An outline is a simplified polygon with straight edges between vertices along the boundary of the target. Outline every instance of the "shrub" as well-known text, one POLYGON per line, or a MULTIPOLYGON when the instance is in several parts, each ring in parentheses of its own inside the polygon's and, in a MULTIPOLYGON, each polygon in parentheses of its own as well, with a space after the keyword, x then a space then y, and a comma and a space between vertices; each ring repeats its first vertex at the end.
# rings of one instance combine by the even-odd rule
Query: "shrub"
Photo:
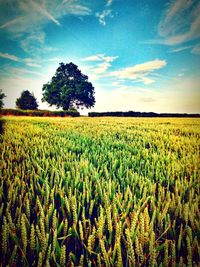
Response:
POLYGON ((79 117, 80 115, 81 114, 77 111, 58 111, 40 110, 30 110, 12 109, 2 109, 1 111, 1 115, 5 115, 22 116, 29 116, 46 117, 55 117, 53 116, 60 117, 68 117, 66 116, 73 117, 79 117))

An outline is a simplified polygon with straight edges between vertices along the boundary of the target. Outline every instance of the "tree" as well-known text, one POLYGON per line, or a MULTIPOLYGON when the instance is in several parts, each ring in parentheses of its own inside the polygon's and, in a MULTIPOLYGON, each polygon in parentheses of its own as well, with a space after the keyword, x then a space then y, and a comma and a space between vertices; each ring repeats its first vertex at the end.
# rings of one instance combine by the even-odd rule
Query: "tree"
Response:
POLYGON ((21 109, 26 110, 36 110, 38 108, 38 104, 36 100, 36 99, 33 94, 32 94, 27 90, 26 90, 22 92, 20 97, 16 100, 16 106, 21 109))
POLYGON ((95 102, 94 93, 94 88, 92 83, 88 82, 88 76, 81 73, 81 72, 75 64, 71 63, 68 64, 60 63, 60 65, 56 71, 55 75, 52 77, 51 82, 44 84, 42 89, 43 91, 43 95, 42 102, 46 101, 51 105, 49 106, 55 105, 59 108, 62 107, 64 111, 71 108, 78 107, 77 108, 85 106, 86 108, 90 108, 94 106, 95 102))
POLYGON ((3 107, 4 103, 3 102, 3 98, 7 97, 6 96, 2 91, 0 88, 0 109, 3 107))

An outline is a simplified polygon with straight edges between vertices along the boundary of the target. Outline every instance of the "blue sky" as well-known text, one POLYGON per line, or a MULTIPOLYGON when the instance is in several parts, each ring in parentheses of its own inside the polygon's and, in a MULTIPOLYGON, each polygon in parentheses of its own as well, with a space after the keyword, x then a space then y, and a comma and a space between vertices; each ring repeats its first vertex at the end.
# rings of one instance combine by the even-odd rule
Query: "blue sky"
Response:
MULTIPOLYGON (((96 104, 90 111, 126 111, 183 112, 193 113, 200 112, 200 0, 173 0, 169 1, 155 0, 150 1, 144 0, 56 0, 0 0, 0 86, 6 94, 5 107, 15 107, 15 101, 22 91, 27 89, 34 93, 41 109, 47 109, 49 104, 41 102, 43 84, 49 81, 55 72, 60 62, 68 63, 73 62, 80 68, 83 73, 88 75, 95 88, 96 104)), ((88 109, 81 112, 87 113, 88 109)))

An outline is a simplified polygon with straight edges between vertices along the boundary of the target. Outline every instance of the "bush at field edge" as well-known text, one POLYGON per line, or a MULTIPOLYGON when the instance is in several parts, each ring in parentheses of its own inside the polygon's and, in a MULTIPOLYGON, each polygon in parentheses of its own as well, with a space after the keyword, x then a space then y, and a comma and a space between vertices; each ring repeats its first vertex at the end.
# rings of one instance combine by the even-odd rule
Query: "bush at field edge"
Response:
POLYGON ((12 109, 5 109, 5 108, 1 110, 1 115, 5 115, 6 116, 10 115, 17 116, 30 116, 47 117, 55 117, 53 116, 60 117, 68 117, 66 116, 75 117, 79 117, 80 115, 81 114, 77 111, 58 111, 40 110, 30 110, 12 109))

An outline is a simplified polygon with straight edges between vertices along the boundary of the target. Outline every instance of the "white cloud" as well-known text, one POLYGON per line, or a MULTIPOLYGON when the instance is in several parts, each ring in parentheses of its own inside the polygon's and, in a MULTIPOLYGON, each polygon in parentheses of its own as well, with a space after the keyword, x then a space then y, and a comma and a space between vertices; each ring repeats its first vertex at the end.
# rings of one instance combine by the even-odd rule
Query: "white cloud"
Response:
POLYGON ((102 74, 106 72, 107 70, 111 65, 111 64, 107 62, 103 62, 103 63, 98 64, 96 68, 93 69, 93 72, 98 75, 98 74, 102 74))
POLYGON ((142 82, 147 85, 150 84, 154 83, 156 81, 154 79, 144 76, 142 76, 141 79, 142 82))
POLYGON ((19 59, 17 56, 6 53, 4 53, 0 52, 0 57, 8 59, 14 61, 20 61, 20 57, 19 59))
POLYGON ((109 73, 110 76, 116 77, 121 79, 136 80, 142 81, 145 84, 150 84, 154 82, 154 81, 152 78, 148 77, 147 76, 151 74, 155 70, 163 68, 167 64, 165 60, 163 60, 155 59, 155 60, 143 63, 144 64, 138 64, 131 67, 128 67, 115 71, 109 73))
POLYGON ((97 54, 99 55, 94 55, 81 59, 83 61, 101 61, 102 59, 102 54, 97 54))
POLYGON ((118 58, 118 56, 104 56, 103 54, 102 58, 105 62, 109 63, 112 62, 118 58))
POLYGON ((111 63, 117 59, 119 57, 117 56, 107 56, 103 54, 98 54, 96 55, 92 55, 88 57, 81 59, 81 61, 92 62, 102 62, 92 66, 87 66, 87 70, 91 73, 94 80, 98 79, 100 77, 107 72, 108 68, 112 66, 111 63))
POLYGON ((108 17, 113 18, 112 10, 110 9, 105 9, 107 10, 104 10, 100 13, 98 13, 100 12, 96 13, 96 17, 99 19, 99 23, 104 26, 106 25, 106 18, 108 17))
POLYGON ((107 0, 107 1, 106 5, 109 6, 111 6, 113 1, 114 0, 107 0))
POLYGON ((158 34, 163 38, 156 40, 149 41, 152 43, 158 43, 168 45, 176 45, 188 42, 194 40, 198 39, 200 36, 200 5, 198 1, 186 0, 172 0, 164 12, 161 20, 158 26, 158 34))
MULTIPOLYGON (((174 79, 170 79, 167 83, 163 83, 162 87, 158 89, 150 85, 144 88, 135 86, 124 86, 117 80, 111 84, 94 83, 96 103, 95 107, 90 110, 93 111, 126 111, 130 110, 137 111, 146 111, 161 112, 200 113, 200 92, 199 90, 200 78, 196 76, 187 78, 183 77, 174 79)), ((34 93, 39 103, 39 108, 44 109, 48 108, 47 103, 41 103, 42 93, 42 86, 50 80, 55 71, 55 67, 53 64, 52 67, 46 70, 45 74, 34 79, 33 77, 28 77, 28 73, 24 73, 24 70, 17 71, 13 69, 13 75, 5 76, 1 76, 0 79, 1 86, 7 96, 5 99, 5 107, 14 107, 15 105, 16 98, 19 97, 21 91, 27 89, 34 93)), ((83 112, 86 114, 88 110, 83 112)), ((55 107, 51 108, 55 110, 55 107)))
POLYGON ((103 54, 96 54, 98 55, 94 55, 81 59, 83 61, 101 61, 108 62, 106 63, 112 62, 119 57, 117 56, 106 56, 103 54))
POLYGON ((112 66, 112 62, 116 60, 119 56, 107 56, 103 54, 96 54, 98 55, 94 55, 81 59, 82 61, 95 62, 101 61, 100 63, 90 66, 84 66, 85 69, 86 67, 88 72, 94 81, 100 78, 114 78, 117 80, 114 82, 118 83, 118 82, 122 83, 128 80, 132 82, 141 82, 147 85, 148 85, 155 82, 155 78, 152 77, 152 74, 156 76, 157 75, 153 72, 156 70, 163 68, 167 64, 165 60, 160 60, 158 59, 140 64, 135 65, 130 67, 126 67, 118 70, 113 71, 109 71, 109 68, 113 67, 112 66))

